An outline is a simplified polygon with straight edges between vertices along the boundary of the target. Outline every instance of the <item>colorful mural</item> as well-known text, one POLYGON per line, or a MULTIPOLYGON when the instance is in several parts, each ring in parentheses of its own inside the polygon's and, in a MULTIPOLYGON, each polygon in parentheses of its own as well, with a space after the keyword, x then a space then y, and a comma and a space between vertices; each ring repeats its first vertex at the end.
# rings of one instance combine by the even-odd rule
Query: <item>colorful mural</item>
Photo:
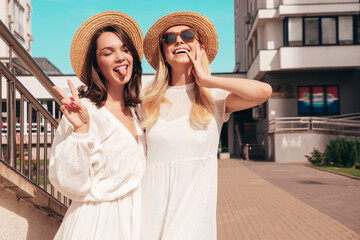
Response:
POLYGON ((339 105, 338 90, 338 86, 302 86, 298 88, 298 111, 300 115, 309 114, 319 115, 330 114, 335 114, 339 113, 339 105))

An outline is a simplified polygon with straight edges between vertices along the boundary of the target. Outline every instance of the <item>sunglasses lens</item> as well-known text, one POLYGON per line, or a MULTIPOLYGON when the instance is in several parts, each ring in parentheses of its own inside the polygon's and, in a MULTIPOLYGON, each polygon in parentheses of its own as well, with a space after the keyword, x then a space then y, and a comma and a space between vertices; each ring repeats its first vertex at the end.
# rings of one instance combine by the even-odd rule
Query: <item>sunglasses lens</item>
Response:
POLYGON ((162 36, 162 41, 167 44, 168 44, 172 43, 176 41, 177 35, 173 33, 169 33, 162 36))
POLYGON ((183 40, 186 41, 190 41, 194 39, 195 37, 195 30, 190 29, 188 30, 183 31, 180 35, 183 40))

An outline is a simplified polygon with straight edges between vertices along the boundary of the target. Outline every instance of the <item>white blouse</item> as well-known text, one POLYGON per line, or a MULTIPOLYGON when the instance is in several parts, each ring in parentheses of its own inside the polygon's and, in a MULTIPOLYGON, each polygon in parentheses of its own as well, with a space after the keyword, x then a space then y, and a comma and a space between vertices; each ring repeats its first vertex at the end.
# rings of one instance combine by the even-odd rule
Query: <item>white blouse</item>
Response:
POLYGON ((87 107, 90 115, 90 131, 85 134, 74 134, 72 125, 64 116, 57 129, 53 143, 49 169, 49 178, 56 189, 73 201, 66 214, 55 239, 138 239, 140 220, 141 192, 141 182, 145 165, 145 138, 133 109, 131 110, 137 130, 138 142, 126 127, 110 112, 104 107, 98 109, 89 99, 81 99, 82 103, 87 107))

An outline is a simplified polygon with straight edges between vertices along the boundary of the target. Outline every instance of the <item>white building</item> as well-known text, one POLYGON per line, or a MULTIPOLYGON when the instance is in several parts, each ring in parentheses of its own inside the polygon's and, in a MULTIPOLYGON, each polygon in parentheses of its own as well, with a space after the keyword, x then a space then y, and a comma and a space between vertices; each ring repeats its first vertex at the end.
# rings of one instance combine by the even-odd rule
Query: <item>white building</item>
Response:
POLYGON ((282 162, 297 161, 306 161, 303 154, 309 154, 314 147, 323 151, 330 138, 335 138, 339 134, 331 134, 322 127, 320 131, 325 134, 317 134, 314 126, 307 117, 323 117, 318 121, 325 121, 325 116, 360 113, 360 14, 360 4, 358 0, 234 0, 235 20, 235 31, 236 65, 234 72, 245 72, 248 78, 269 82, 273 88, 273 94, 267 103, 258 108, 253 110, 256 114, 257 144, 263 149, 266 159, 282 162), (277 131, 282 128, 287 131, 277 131), (291 127, 291 120, 295 124, 291 127))
MULTIPOLYGON (((32 6, 30 0, 0 0, 0 20, 8 27, 11 32, 29 53, 31 53, 31 43, 33 39, 33 36, 31 32, 31 18, 32 6)), ((0 44, 0 58, 9 58, 8 48, 5 44, 0 44)))

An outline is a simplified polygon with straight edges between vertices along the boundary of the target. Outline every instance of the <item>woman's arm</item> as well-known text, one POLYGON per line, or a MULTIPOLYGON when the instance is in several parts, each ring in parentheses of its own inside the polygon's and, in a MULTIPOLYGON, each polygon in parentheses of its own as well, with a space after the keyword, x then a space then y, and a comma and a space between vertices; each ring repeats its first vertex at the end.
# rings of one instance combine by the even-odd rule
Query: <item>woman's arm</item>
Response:
POLYGON ((54 187, 66 196, 74 200, 81 201, 85 199, 89 195, 95 180, 95 177, 103 171, 106 158, 103 147, 98 139, 96 139, 91 131, 84 134, 78 134, 73 131, 73 126, 67 119, 63 118, 60 123, 56 132, 53 142, 49 166, 49 177, 54 187))
POLYGON ((205 73, 200 65, 201 57, 202 53, 204 50, 200 48, 199 44, 196 51, 197 55, 197 59, 196 59, 188 53, 187 53, 189 57, 193 64, 193 72, 196 81, 199 86, 210 88, 219 88, 230 92, 226 100, 226 113, 238 111, 250 108, 258 105, 264 102, 271 96, 272 90, 271 86, 269 84, 255 80, 245 79, 229 78, 219 77, 215 77, 205 73))
POLYGON ((223 89, 230 92, 226 100, 226 112, 228 113, 242 110, 250 108, 258 105, 268 100, 272 93, 272 89, 270 85, 256 80, 244 79, 228 78, 220 77, 208 76, 205 80, 208 88, 218 88, 223 89))

